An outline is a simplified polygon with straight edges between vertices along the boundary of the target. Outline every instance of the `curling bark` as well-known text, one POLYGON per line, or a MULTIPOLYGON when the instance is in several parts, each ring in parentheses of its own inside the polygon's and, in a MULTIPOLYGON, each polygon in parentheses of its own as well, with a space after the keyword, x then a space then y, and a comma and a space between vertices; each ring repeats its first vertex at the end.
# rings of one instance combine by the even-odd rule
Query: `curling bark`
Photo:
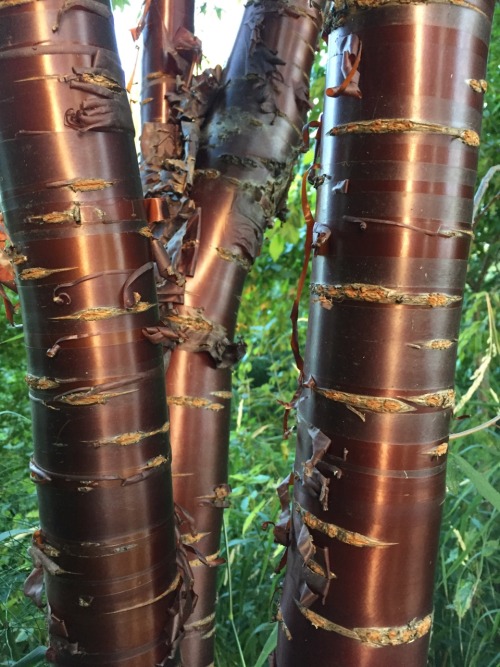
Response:
POLYGON ((179 627, 190 599, 188 569, 177 566, 162 349, 148 341, 141 331, 158 323, 153 264, 133 141, 133 127, 116 48, 111 10, 106 0, 80 0, 76 3, 53 0, 1 0, 0 5, 0 156, 2 209, 12 244, 9 251, 14 265, 23 314, 28 360, 27 382, 32 406, 34 449, 30 470, 38 492, 41 528, 35 535, 31 552, 36 567, 26 584, 26 592, 42 606, 42 582, 45 578, 50 638, 47 658, 59 665, 113 665, 143 667, 172 664, 179 627))
MULTIPOLYGON (((173 350, 167 372, 167 392, 170 409, 175 500, 194 520, 185 522, 185 539, 204 555, 202 559, 194 552, 191 559, 199 599, 182 642, 182 663, 191 667, 205 667, 213 662, 216 572, 206 566, 218 562, 222 511, 228 500, 227 476, 231 389, 231 368, 244 351, 243 344, 234 341, 236 319, 244 281, 261 246, 264 230, 284 208, 292 169, 302 141, 301 131, 308 109, 308 85, 317 39, 322 26, 324 2, 266 0, 248 3, 230 59, 222 77, 219 69, 199 77, 191 77, 196 40, 190 36, 192 2, 153 1, 148 10, 152 25, 145 24, 145 52, 162 48, 163 60, 147 55, 143 77, 148 82, 143 93, 144 110, 143 149, 145 194, 150 198, 162 197, 164 204, 150 202, 151 220, 165 230, 166 226, 157 211, 168 212, 175 230, 187 222, 187 233, 180 247, 174 242, 174 253, 181 263, 169 269, 178 282, 178 271, 186 275, 186 289, 183 298, 166 297, 170 307, 165 307, 166 337, 180 337, 181 343, 173 350), (173 138, 158 162, 157 140, 148 140, 153 135, 173 138), (156 100, 158 93, 166 94, 166 104, 162 111, 156 100), (196 154, 196 170, 190 183, 190 160, 196 154), (162 32, 154 24, 162 14, 162 32), (184 176, 177 161, 181 156, 184 161, 184 176), (182 179, 186 190, 176 188, 182 179)), ((161 240, 168 246, 168 230, 161 240)), ((158 329, 150 334, 162 336, 158 329)))
POLYGON ((424 667, 432 618, 432 593, 445 484, 445 470, 450 418, 453 411, 453 388, 456 345, 469 246, 472 238, 471 220, 488 45, 494 2, 486 0, 399 3, 388 0, 338 2, 329 17, 328 67, 320 165, 311 178, 318 188, 318 218, 315 226, 309 326, 298 411, 297 453, 293 476, 282 486, 283 512, 278 528, 289 531, 288 563, 280 612, 281 625, 275 663, 280 667, 304 666, 383 667, 394 665, 424 667), (294 484, 291 510, 286 501, 290 484, 294 484))

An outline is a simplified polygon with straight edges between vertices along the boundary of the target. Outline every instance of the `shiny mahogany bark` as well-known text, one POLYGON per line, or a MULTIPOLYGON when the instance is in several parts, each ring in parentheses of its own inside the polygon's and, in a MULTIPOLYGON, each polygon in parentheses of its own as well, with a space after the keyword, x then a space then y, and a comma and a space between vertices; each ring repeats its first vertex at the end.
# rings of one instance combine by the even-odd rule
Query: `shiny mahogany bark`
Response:
POLYGON ((42 586, 45 582, 50 641, 47 659, 59 665, 141 667, 172 664, 179 631, 179 609, 186 611, 185 570, 178 567, 171 482, 171 465, 162 350, 144 337, 143 330, 159 323, 153 261, 134 146, 132 121, 117 53, 110 5, 100 0, 16 2, 0 2, 0 159, 2 208, 11 243, 9 254, 15 269, 23 316, 28 362, 27 382, 32 406, 34 453, 30 465, 32 479, 37 486, 41 528, 35 535, 31 551, 35 567, 26 584, 26 592, 42 607, 42 586))
POLYGON ((281 667, 385 667, 389 666, 424 667, 432 620, 432 595, 445 483, 446 452, 454 399, 454 364, 468 254, 472 235, 471 221, 487 57, 493 2, 485 0, 469 2, 397 2, 348 0, 330 14, 327 80, 320 162, 314 176, 318 200, 308 334, 301 394, 297 404, 298 422, 296 463, 289 482, 294 487, 290 511, 284 501, 281 523, 289 529, 288 564, 279 616, 281 620, 275 664, 281 667))
MULTIPOLYGON (((151 202, 152 222, 163 224, 159 210, 182 223, 182 216, 192 221, 180 251, 195 248, 196 260, 187 275, 184 294, 180 300, 168 297, 170 306, 164 309, 165 321, 174 335, 181 336, 181 343, 173 350, 167 372, 167 392, 170 409, 175 502, 189 513, 195 524, 185 521, 185 541, 203 555, 191 554, 198 603, 181 644, 182 664, 191 667, 206 667, 213 663, 216 584, 216 569, 208 567, 218 561, 223 507, 228 504, 228 457, 231 391, 231 367, 242 355, 244 346, 233 339, 243 283, 261 246, 264 231, 284 207, 292 169, 302 142, 302 126, 307 115, 309 78, 319 33, 322 27, 325 2, 253 2, 247 7, 225 72, 216 69, 204 75, 191 76, 197 41, 188 35, 192 28, 189 6, 176 1, 152 3, 147 15, 163 14, 163 34, 157 43, 169 57, 163 56, 163 74, 155 77, 153 64, 142 75, 164 81, 159 88, 148 84, 143 88, 146 100, 165 89, 164 126, 154 126, 172 140, 163 158, 165 167, 142 180, 149 199, 163 197, 163 203, 151 202), (196 168, 192 182, 189 169, 195 146, 196 168), (173 159, 183 158, 186 173, 178 175, 182 168, 173 159), (183 193, 176 189, 181 179, 186 187, 183 193), (195 218, 199 227, 193 232, 195 218)), ((148 111, 149 102, 145 105, 146 139, 151 131, 150 122, 159 122, 161 113, 148 111)), ((145 39, 146 49, 154 49, 153 32, 145 39)), ((150 108, 158 109, 156 100, 150 108)))

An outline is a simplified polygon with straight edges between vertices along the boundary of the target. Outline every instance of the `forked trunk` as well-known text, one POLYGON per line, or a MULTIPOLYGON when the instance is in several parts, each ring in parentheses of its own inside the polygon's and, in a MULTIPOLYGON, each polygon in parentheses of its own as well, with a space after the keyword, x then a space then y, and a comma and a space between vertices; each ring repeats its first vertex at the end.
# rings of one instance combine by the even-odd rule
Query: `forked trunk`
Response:
MULTIPOLYGON (((301 141, 301 130, 308 108, 308 84, 317 38, 322 25, 321 3, 298 2, 293 6, 278 0, 274 2, 252 2, 246 9, 230 60, 219 84, 219 91, 204 123, 193 188, 186 190, 195 204, 185 210, 202 209, 198 236, 190 230, 183 250, 196 249, 197 256, 194 275, 187 279, 184 303, 168 313, 166 319, 172 330, 186 340, 173 351, 167 374, 167 392, 171 415, 175 502, 194 517, 195 533, 186 521, 184 539, 203 554, 203 558, 192 556, 198 604, 187 626, 181 649, 182 663, 191 667, 205 667, 213 662, 216 572, 205 564, 218 562, 222 511, 227 504, 227 476, 232 366, 242 354, 243 346, 234 341, 236 319, 244 280, 261 246, 264 231, 284 206, 292 169, 301 141)), ((195 125, 205 113, 203 78, 186 81, 187 68, 177 82, 177 91, 167 94, 167 102, 177 108, 173 114, 181 125, 184 149, 183 160, 188 163, 196 137, 195 125), (190 85, 191 97, 185 93, 190 85)), ((163 45, 175 45, 175 52, 169 51, 171 60, 186 53, 180 25, 175 25, 176 33, 163 37, 163 45)), ((175 198, 175 179, 162 192, 170 201, 175 198)), ((163 24, 174 29, 168 17, 174 14, 168 7, 163 24)), ((208 89, 220 74, 215 70, 208 79, 208 89)), ((168 182, 167 175, 161 172, 160 181, 168 182)), ((167 160, 167 170, 176 166, 167 160)), ((153 15, 154 1, 148 12, 153 15)), ((171 125, 171 115, 164 120, 171 125)))
POLYGON ((280 614, 282 621, 275 663, 280 667, 376 667, 425 665, 432 617, 432 594, 445 482, 446 451, 453 406, 454 363, 467 259, 472 234, 471 219, 492 5, 492 0, 413 2, 347 0, 330 15, 328 87, 324 114, 320 168, 315 172, 319 195, 308 336, 302 394, 298 403, 298 430, 288 563, 280 614))
POLYGON ((169 663, 178 626, 173 614, 185 600, 180 594, 183 577, 177 569, 162 351, 144 338, 142 330, 158 323, 152 260, 133 141, 133 128, 116 49, 111 10, 106 1, 6 0, 0 2, 0 157, 2 207, 12 244, 10 255, 16 269, 28 354, 28 383, 32 405, 34 444, 31 475, 38 488, 41 529, 36 534, 31 552, 36 566, 26 585, 27 593, 42 605, 42 578, 46 584, 50 637, 48 659, 62 665, 142 667, 169 663))

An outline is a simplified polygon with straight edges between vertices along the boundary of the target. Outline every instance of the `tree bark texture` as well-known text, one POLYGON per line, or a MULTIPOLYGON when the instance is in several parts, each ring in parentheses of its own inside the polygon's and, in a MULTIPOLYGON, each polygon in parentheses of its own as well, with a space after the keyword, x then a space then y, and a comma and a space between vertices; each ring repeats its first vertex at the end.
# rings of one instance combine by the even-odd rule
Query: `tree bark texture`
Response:
POLYGON ((280 667, 311 665, 318 667, 424 667, 432 618, 432 594, 445 485, 445 468, 450 418, 453 411, 456 346, 469 245, 486 64, 493 2, 398 2, 349 0, 336 4, 328 20, 330 26, 327 79, 320 166, 315 172, 318 200, 308 334, 302 390, 297 406, 298 428, 291 511, 283 501, 282 526, 288 524, 290 541, 287 570, 279 615, 281 622, 275 663, 280 667))
POLYGON ((78 2, 5 0, 0 3, 0 153, 2 207, 11 242, 10 257, 16 269, 28 355, 28 384, 32 406, 34 453, 29 469, 38 491, 41 529, 36 533, 31 552, 36 567, 26 583, 26 592, 42 606, 42 582, 45 578, 50 639, 47 658, 59 665, 141 667, 170 664, 180 623, 174 612, 186 608, 188 578, 177 564, 171 482, 171 467, 162 350, 144 337, 143 330, 158 323, 154 270, 133 140, 133 127, 116 48, 111 10, 107 2, 84 0, 78 2))
MULTIPOLYGON (((190 57, 182 59, 181 43, 191 43, 182 28, 191 29, 186 20, 187 12, 179 9, 177 24, 168 18, 175 14, 167 8, 163 24, 169 31, 162 44, 175 45, 162 65, 172 82, 172 69, 178 68, 176 89, 165 92, 170 111, 162 119, 168 126, 155 128, 174 137, 173 119, 177 120, 181 138, 163 158, 163 168, 142 180, 151 199, 160 191, 166 205, 151 204, 154 221, 162 223, 158 210, 175 217, 180 212, 176 228, 187 219, 187 231, 178 254, 191 252, 191 260, 172 267, 187 276, 184 296, 170 299, 170 308, 164 311, 171 338, 179 337, 182 343, 173 351, 167 373, 167 392, 170 409, 175 502, 187 511, 194 521, 186 521, 184 541, 203 554, 192 553, 191 560, 199 600, 180 647, 183 666, 204 667, 213 663, 216 582, 216 570, 206 566, 219 562, 222 511, 228 502, 228 454, 231 389, 231 367, 243 354, 244 346, 234 340, 235 324, 244 281, 261 246, 264 231, 284 207, 292 168, 301 144, 301 130, 309 107, 308 96, 309 76, 322 23, 324 2, 312 6, 305 0, 293 4, 268 0, 248 5, 227 67, 223 74, 217 69, 199 77, 191 77, 190 57), (170 158, 182 158, 186 167, 185 192, 176 191, 175 179, 165 173, 177 165, 170 158), (191 184, 189 162, 195 154, 197 167, 191 184), (198 227, 194 211, 202 211, 198 227), (178 202, 192 200, 183 210, 178 202)), ((153 85, 146 97, 157 95, 153 85)), ((168 230, 161 239, 168 240, 168 230)), ((154 123, 161 119, 153 114, 154 123)))

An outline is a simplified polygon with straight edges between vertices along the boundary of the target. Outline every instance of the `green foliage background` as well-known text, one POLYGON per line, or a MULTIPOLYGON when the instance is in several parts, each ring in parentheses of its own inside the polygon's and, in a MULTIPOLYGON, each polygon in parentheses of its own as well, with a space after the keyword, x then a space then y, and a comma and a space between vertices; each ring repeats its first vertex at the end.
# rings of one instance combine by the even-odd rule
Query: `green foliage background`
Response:
MULTIPOLYGON (((233 490, 231 508, 225 511, 227 566, 220 569, 216 666, 221 667, 262 667, 275 641, 274 612, 281 578, 273 573, 281 552, 261 525, 276 519, 279 507, 274 488, 291 469, 295 442, 282 439, 282 402, 292 398, 298 377, 289 347, 289 314, 302 261, 304 233, 297 176, 290 191, 288 220, 269 231, 263 252, 252 271, 242 300, 239 333, 248 343, 248 353, 235 371, 234 416, 231 437, 230 480, 233 490)), ((498 587, 500 580, 499 520, 500 494, 493 488, 498 479, 500 438, 492 427, 452 441, 449 459, 448 494, 444 512, 436 587, 434 625, 428 667, 496 667, 500 664, 498 587)), ((29 407, 24 379, 25 357, 20 333, 3 322, 0 326, 0 359, 2 371, 0 390, 0 467, 2 482, 0 505, 0 667, 44 664, 39 647, 46 643, 45 618, 23 598, 22 585, 31 568, 26 552, 37 523, 36 494, 27 472, 31 446, 29 407)), ((499 412, 500 381, 497 363, 500 351, 495 325, 500 309, 498 286, 500 171, 491 182, 477 219, 475 242, 471 254, 457 364, 457 395, 468 399, 455 416, 454 431, 462 431, 485 422, 499 412)), ((500 19, 497 11, 493 32, 479 169, 479 179, 498 161, 498 121, 500 105, 500 19)), ((311 97, 320 99, 325 77, 318 66, 311 97)), ((301 307, 300 332, 305 342, 307 297, 301 307)), ((303 157, 305 166, 312 160, 311 151, 303 157)))

